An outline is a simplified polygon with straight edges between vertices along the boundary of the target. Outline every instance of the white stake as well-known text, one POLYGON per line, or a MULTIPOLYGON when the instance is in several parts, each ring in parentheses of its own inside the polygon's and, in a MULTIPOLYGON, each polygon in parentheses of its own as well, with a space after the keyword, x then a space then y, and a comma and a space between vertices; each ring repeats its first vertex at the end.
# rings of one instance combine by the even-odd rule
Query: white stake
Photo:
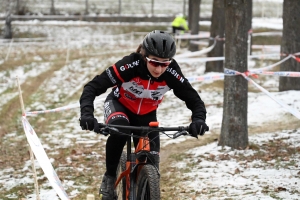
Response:
POLYGON ((66 61, 66 65, 69 61, 70 47, 69 48, 70 38, 68 38, 67 41, 67 50, 66 61))
POLYGON ((13 44, 13 39, 11 39, 11 40, 7 54, 5 58, 5 62, 8 58, 11 50, 12 42, 13 44))
POLYGON ((87 200, 95 200, 95 196, 92 194, 87 194, 87 200))
MULTIPOLYGON (((35 185, 36 194, 37 200, 40 200, 39 192, 39 188, 37 178, 36 170, 34 162, 34 156, 31 148, 29 145, 30 156, 30 160, 31 158, 33 172, 35 185)), ((16 76, 18 88, 19 93, 19 97, 22 111, 22 115, 25 116, 24 102, 23 101, 21 89, 19 82, 18 76, 17 78, 16 76)))

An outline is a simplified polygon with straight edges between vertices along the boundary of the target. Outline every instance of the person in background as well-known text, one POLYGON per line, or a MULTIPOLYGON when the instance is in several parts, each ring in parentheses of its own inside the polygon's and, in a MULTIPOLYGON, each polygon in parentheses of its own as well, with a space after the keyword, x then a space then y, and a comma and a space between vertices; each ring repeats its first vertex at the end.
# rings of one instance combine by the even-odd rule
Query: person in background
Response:
MULTIPOLYGON (((83 130, 89 130, 100 131, 93 128, 99 124, 94 116, 94 98, 104 93, 108 88, 112 88, 104 103, 104 119, 105 123, 109 124, 139 126, 148 126, 150 122, 157 121, 157 111, 158 105, 162 102, 164 94, 172 89, 175 96, 185 102, 187 108, 192 111, 191 122, 189 126, 189 133, 198 139, 198 135, 202 135, 210 129, 206 124, 206 111, 205 106, 198 93, 184 76, 177 62, 173 58, 176 52, 176 45, 174 39, 169 33, 158 30, 154 30, 147 34, 135 52, 124 57, 95 77, 85 85, 80 100, 80 106, 81 116, 79 120, 83 130)), ((124 135, 111 134, 107 139, 106 146, 106 171, 103 177, 99 192, 103 200, 112 200, 117 197, 114 188, 114 184, 116 180, 116 172, 118 164, 120 158, 128 136, 124 135)), ((159 132, 152 132, 148 136, 151 141, 150 146, 150 150, 154 157, 154 163, 159 169, 159 163, 160 141, 159 132)), ((119 130, 124 133, 138 135, 139 133, 124 130, 119 130)), ((133 139, 135 147, 138 142, 138 138, 134 137, 133 139)))
POLYGON ((172 30, 173 34, 175 34, 179 31, 183 32, 188 31, 189 31, 188 25, 187 22, 186 16, 185 16, 181 14, 180 14, 176 16, 171 25, 172 25, 172 30))

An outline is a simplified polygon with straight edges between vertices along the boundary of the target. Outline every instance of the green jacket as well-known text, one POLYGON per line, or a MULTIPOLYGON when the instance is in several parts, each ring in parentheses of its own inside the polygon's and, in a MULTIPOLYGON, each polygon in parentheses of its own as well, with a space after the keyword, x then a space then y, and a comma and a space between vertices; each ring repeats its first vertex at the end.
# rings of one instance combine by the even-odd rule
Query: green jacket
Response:
POLYGON ((182 17, 177 17, 173 20, 172 25, 172 26, 176 27, 180 27, 184 28, 184 30, 188 31, 189 29, 187 23, 187 21, 182 17))

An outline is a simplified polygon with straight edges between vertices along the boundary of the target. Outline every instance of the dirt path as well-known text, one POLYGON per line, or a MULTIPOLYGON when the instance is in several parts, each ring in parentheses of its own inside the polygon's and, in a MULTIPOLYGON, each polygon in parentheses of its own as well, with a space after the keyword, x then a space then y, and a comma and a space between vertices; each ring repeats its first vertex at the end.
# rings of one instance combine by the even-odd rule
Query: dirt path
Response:
POLYGON ((174 159, 170 158, 171 155, 183 153, 190 149, 200 146, 202 146, 210 143, 217 140, 218 139, 218 135, 216 134, 207 134, 203 136, 201 136, 197 139, 195 138, 189 139, 182 142, 169 145, 165 147, 161 148, 160 155, 160 160, 161 158, 160 165, 160 166, 162 170, 165 168, 169 167, 169 162, 173 160, 174 159))
MULTIPOLYGON (((178 163, 189 155, 183 154, 190 149, 212 143, 218 139, 219 135, 215 133, 211 133, 203 136, 198 138, 198 140, 193 138, 179 143, 172 144, 162 148, 160 154, 161 160, 160 164, 161 180, 161 200, 179 200, 179 194, 185 193, 185 187, 181 184, 185 178, 181 176, 184 174, 184 169, 180 169, 174 166, 173 167, 173 163, 178 163)), ((249 127, 248 132, 249 135, 258 134, 263 133, 274 132, 274 130, 284 130, 287 126, 287 122, 273 122, 275 121, 264 124, 263 126, 249 127)), ((290 118, 289 128, 297 130, 296 129, 300 128, 300 124, 295 122, 298 121, 292 117, 290 118)))
POLYGON ((181 184, 180 183, 180 178, 182 177, 176 177, 176 171, 178 171, 179 170, 175 168, 177 167, 172 166, 172 163, 177 162, 179 158, 180 159, 184 152, 188 151, 190 149, 208 144, 218 139, 218 135, 213 133, 209 134, 202 136, 198 138, 200 139, 192 138, 182 142, 169 145, 165 147, 161 148, 160 157, 161 161, 160 161, 161 183, 161 192, 162 190, 161 196, 162 194, 161 199, 165 200, 168 199, 177 200, 176 195, 177 193, 181 191, 178 191, 176 186, 181 184), (169 172, 172 172, 170 176, 169 172), (172 176, 173 173, 174 176, 172 176))

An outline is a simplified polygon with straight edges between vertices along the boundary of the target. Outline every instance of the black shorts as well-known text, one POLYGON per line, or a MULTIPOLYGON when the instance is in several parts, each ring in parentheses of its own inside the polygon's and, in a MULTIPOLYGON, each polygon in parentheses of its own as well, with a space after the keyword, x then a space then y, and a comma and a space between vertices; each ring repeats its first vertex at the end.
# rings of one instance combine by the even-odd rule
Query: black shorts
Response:
MULTIPOLYGON (((105 123, 110 124, 126 125, 135 126, 148 126, 150 122, 157 121, 156 110, 153 111, 144 115, 138 115, 134 113, 133 113, 118 101, 112 94, 109 94, 104 103, 104 119, 105 123)), ((159 132, 153 132, 148 135, 148 136, 151 142, 150 145, 151 151, 155 151, 159 152, 160 146, 159 132)), ((134 144, 137 145, 138 139, 134 137, 134 144)), ((132 132, 132 134, 136 135, 140 135, 142 133, 136 132, 132 132)))
POLYGON ((182 27, 176 27, 172 26, 172 31, 174 35, 177 31, 178 30, 186 30, 182 27))

